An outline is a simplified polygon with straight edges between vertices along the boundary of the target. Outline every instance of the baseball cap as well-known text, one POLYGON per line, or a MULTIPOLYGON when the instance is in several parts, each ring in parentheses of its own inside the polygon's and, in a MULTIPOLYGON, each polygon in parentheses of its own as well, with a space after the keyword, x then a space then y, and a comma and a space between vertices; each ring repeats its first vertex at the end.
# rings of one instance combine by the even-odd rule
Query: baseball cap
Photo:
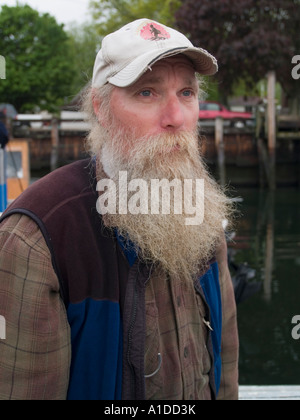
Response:
POLYGON ((214 75, 218 70, 217 59, 204 49, 195 47, 188 39, 188 38, 178 31, 152 20, 146 19, 139 19, 126 25, 120 29, 104 37, 101 48, 96 57, 93 73, 92 86, 97 87, 104 86, 107 82, 119 87, 126 87, 131 85, 137 81, 151 66, 161 59, 179 54, 183 54, 190 58, 194 65, 195 71, 202 75, 214 75))

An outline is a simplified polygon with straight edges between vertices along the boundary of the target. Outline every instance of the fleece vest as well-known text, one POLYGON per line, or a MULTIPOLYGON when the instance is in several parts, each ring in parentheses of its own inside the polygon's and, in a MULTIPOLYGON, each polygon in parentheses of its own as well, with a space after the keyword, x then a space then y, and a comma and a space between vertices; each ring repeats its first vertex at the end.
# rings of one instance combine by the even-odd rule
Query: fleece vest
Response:
MULTIPOLYGON (((66 166, 57 170, 31 185, 7 210, 0 221, 14 213, 25 214, 37 223, 51 252, 52 264, 60 283, 60 292, 65 305, 71 330, 72 358, 68 396, 69 400, 132 399, 145 399, 144 362, 145 307, 145 288, 151 274, 151 268, 139 260, 132 252, 128 253, 117 235, 106 229, 96 208, 97 199, 95 167, 93 160, 87 159, 66 166)), ((221 343, 222 321, 221 299, 217 263, 215 262, 199 280, 200 291, 208 308, 213 331, 210 338, 212 359, 214 363, 214 368, 211 373, 211 389, 216 397, 219 388, 221 371, 221 343)))

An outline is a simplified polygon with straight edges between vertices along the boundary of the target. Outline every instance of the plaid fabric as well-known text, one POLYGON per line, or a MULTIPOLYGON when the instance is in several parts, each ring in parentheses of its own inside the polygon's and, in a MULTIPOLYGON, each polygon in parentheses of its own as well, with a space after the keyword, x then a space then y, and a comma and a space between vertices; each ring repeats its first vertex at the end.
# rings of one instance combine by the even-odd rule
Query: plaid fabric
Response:
MULTIPOLYGON (((202 400, 211 399, 208 374, 212 366, 206 346, 207 338, 207 329, 202 320, 206 316, 202 298, 196 294, 193 285, 184 283, 181 279, 173 279, 167 280, 162 274, 156 272, 148 283, 146 291, 146 321, 145 370, 146 374, 150 374, 158 368, 158 355, 160 351, 162 358, 161 368, 153 377, 146 379, 146 398, 150 399, 189 400, 187 399, 202 400)), ((239 349, 236 308, 232 283, 227 261, 227 246, 225 241, 220 245, 217 256, 222 303, 222 348, 221 352, 222 360, 222 373, 218 400, 238 400, 238 355, 239 349)))
POLYGON ((209 383, 209 373, 212 367, 209 353, 206 346, 207 338, 207 327, 202 320, 206 315, 201 297, 195 293, 193 282, 185 282, 180 278, 173 277, 169 279, 158 269, 146 286, 146 331, 145 358, 145 371, 147 375, 155 371, 158 365, 158 353, 161 353, 162 361, 161 368, 153 377, 146 379, 146 399, 179 400, 211 400, 211 393, 209 383))
MULTIPOLYGON (((50 253, 41 233, 34 222, 25 216, 14 215, 2 222, 0 230, 0 315, 6 320, 6 340, 0 340, 0 400, 66 400, 68 386, 71 357, 70 330, 64 305, 60 298, 58 281, 52 267, 50 253)), ((147 398, 190 399, 210 399, 207 374, 211 367, 207 351, 205 347, 207 330, 201 321, 204 309, 201 298, 196 295, 192 285, 183 285, 180 280, 169 281, 156 272, 146 290, 146 314, 147 332, 145 352, 145 373, 149 375, 156 370, 158 363, 158 348, 162 349, 162 365, 160 371, 151 378, 146 379, 147 398)), ((219 399, 238 399, 238 342, 235 301, 227 261, 226 244, 222 244, 218 256, 223 312, 222 355, 222 370, 221 385, 219 399)))
POLYGON ((6 319, 6 340, 0 340, 0 400, 61 400, 66 399, 69 377, 69 371, 71 355, 70 342, 70 333, 64 306, 60 298, 58 281, 52 267, 50 254, 42 236, 35 223, 25 216, 15 215, 7 219, 1 224, 0 235, 0 315, 6 319))

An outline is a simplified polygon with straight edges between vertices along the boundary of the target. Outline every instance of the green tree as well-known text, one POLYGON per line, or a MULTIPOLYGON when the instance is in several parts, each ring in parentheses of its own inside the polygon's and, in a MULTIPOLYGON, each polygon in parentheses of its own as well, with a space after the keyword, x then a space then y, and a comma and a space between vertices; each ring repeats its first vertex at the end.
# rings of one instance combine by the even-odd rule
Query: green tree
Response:
POLYGON ((13 103, 19 112, 31 111, 37 108, 47 109, 52 111, 62 104, 65 97, 70 94, 70 87, 74 74, 74 61, 69 44, 68 36, 61 25, 57 24, 56 20, 48 14, 40 14, 27 5, 19 6, 13 7, 2 6, 0 14, 0 54, 6 58, 6 79, 0 85, 0 94, 1 102, 13 103))
POLYGON ((147 18, 155 20, 167 25, 173 25, 174 21, 174 14, 181 4, 181 0, 111 0, 90 0, 90 6, 94 19, 98 24, 97 28, 100 35, 106 35, 118 29, 131 21, 142 18, 147 18))
POLYGON ((216 77, 219 84, 219 89, 224 98, 232 94, 234 87, 242 80, 250 88, 265 77, 266 73, 271 70, 276 71, 278 80, 289 97, 299 97, 299 85, 291 76, 291 60, 300 47, 299 24, 300 0, 241 0, 237 1, 227 0, 185 0, 176 14, 176 21, 179 28, 188 34, 192 42, 207 49, 217 57, 220 69, 216 77))
POLYGON ((76 95, 86 84, 92 77, 92 75, 95 58, 101 46, 102 37, 97 32, 95 25, 88 23, 81 25, 73 24, 68 30, 70 47, 76 63, 76 71, 72 85, 72 95, 76 95))

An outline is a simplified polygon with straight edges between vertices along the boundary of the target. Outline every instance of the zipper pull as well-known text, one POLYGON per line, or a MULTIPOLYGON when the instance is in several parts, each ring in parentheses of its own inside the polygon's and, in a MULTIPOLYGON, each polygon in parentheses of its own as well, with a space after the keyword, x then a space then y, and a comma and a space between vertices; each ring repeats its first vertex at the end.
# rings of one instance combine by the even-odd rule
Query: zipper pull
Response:
POLYGON ((210 322, 205 320, 205 318, 203 318, 203 323, 212 331, 213 331, 212 326, 211 328, 210 322))

